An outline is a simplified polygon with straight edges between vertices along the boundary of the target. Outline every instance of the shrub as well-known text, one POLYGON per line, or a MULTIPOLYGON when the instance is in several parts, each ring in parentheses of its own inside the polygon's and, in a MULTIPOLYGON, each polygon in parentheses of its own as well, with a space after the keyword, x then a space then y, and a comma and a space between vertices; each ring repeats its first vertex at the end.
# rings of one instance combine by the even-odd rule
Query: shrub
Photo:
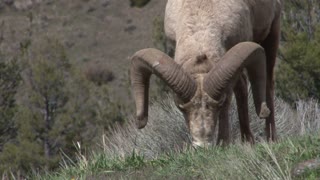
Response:
POLYGON ((103 84, 107 84, 107 83, 112 81, 115 77, 113 73, 107 66, 97 62, 89 62, 86 66, 84 71, 86 78, 90 81, 91 81, 97 85, 100 86, 103 84))
POLYGON ((149 0, 130 0, 130 6, 133 7, 139 7, 139 8, 143 7, 151 1, 149 0))
POLYGON ((319 99, 320 97, 320 51, 319 47, 320 39, 320 28, 316 28, 313 39, 309 39, 306 32, 294 33, 286 35, 287 40, 283 48, 281 48, 282 57, 278 68, 276 76, 277 90, 278 95, 289 103, 293 104, 300 99, 314 98, 319 99))
POLYGON ((293 105, 300 99, 314 98, 319 99, 320 97, 320 53, 319 47, 320 39, 320 27, 319 29, 320 22, 319 9, 320 5, 319 1, 303 1, 289 0, 284 5, 284 11, 282 14, 281 39, 282 37, 281 47, 279 53, 280 60, 278 68, 276 72, 276 91, 278 96, 293 105))

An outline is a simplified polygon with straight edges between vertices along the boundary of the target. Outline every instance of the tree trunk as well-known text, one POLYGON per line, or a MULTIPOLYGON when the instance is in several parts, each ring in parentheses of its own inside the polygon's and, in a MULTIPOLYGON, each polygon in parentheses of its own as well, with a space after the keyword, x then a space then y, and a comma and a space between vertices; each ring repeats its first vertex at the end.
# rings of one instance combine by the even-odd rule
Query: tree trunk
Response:
MULTIPOLYGON (((50 122, 52 117, 51 118, 50 106, 49 101, 47 97, 45 97, 45 118, 44 116, 45 123, 45 127, 44 144, 44 155, 46 159, 49 160, 51 155, 51 151, 49 139, 50 122)), ((47 160, 46 162, 46 169, 48 169, 49 164, 47 160)))

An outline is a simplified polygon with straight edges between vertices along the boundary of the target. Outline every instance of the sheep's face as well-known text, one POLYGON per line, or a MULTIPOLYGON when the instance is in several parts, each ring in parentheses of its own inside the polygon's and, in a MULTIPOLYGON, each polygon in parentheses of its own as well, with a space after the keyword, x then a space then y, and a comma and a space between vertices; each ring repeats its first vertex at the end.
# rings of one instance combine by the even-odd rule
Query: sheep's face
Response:
MULTIPOLYGON (((223 98, 218 102, 212 99, 207 93, 200 89, 199 87, 194 97, 187 103, 181 104, 176 101, 176 104, 183 114, 189 129, 190 133, 192 137, 192 144, 195 146, 208 146, 212 145, 214 138, 215 132, 215 128, 219 117, 219 113, 224 102, 225 98, 223 98)), ((198 86, 201 87, 203 86, 198 86)))

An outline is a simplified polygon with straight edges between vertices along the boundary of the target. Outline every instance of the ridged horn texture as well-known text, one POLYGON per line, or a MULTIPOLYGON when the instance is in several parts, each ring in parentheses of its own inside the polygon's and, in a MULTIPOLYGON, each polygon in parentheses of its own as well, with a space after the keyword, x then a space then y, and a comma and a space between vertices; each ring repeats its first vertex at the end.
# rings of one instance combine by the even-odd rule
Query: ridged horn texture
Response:
POLYGON ((220 97, 225 90, 232 87, 239 76, 242 72, 245 67, 248 73, 251 84, 254 100, 255 105, 257 113, 260 112, 261 104, 263 102, 265 102, 266 90, 266 56, 263 48, 259 45, 255 43, 251 42, 243 42, 236 45, 229 50, 222 58, 218 63, 215 68, 212 69, 204 79, 204 89, 209 96, 218 101, 220 97))
POLYGON ((148 119, 148 108, 149 84, 150 76, 154 74, 163 80, 177 95, 184 103, 188 102, 194 95, 196 91, 197 87, 196 82, 177 64, 168 56, 162 52, 158 50, 149 48, 141 50, 135 53, 131 59, 131 69, 130 73, 133 90, 136 106, 137 124, 136 124, 139 129, 144 127, 147 123, 148 119))

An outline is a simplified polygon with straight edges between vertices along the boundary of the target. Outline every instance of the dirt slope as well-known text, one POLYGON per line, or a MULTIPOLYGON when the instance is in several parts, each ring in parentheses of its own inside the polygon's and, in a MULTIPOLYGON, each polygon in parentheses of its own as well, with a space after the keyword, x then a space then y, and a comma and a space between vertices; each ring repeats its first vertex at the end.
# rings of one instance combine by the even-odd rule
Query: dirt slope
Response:
POLYGON ((0 50, 5 54, 14 56, 19 49, 21 42, 25 42, 29 39, 35 41, 40 38, 47 36, 55 37, 65 44, 69 57, 73 63, 85 66, 87 62, 92 61, 98 62, 104 66, 108 66, 111 71, 115 74, 116 78, 110 85, 115 95, 123 101, 128 100, 129 93, 128 86, 128 70, 129 64, 128 57, 138 50, 144 48, 153 46, 152 39, 152 25, 153 19, 157 16, 163 16, 166 0, 152 0, 148 5, 143 8, 131 8, 128 0, 29 0, 10 0, 14 3, 10 5, 1 2, 0 7, 0 50))

